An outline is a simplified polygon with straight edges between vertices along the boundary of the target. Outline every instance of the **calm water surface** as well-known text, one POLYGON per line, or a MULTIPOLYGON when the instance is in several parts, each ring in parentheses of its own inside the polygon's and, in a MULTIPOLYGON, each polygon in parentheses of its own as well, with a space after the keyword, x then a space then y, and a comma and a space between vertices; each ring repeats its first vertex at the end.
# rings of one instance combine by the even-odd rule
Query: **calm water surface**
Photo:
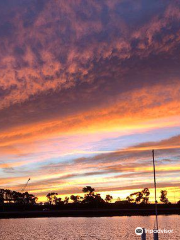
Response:
MULTIPOLYGON (((146 229, 153 229, 154 223, 154 216, 144 216, 146 217, 138 216, 134 216, 132 217, 100 217, 88 218, 84 217, 78 218, 42 218, 20 219, 14 219, 0 220, 0 239, 5 240, 62 240, 89 240, 93 239, 100 240, 116 240, 121 239, 126 240, 141 239, 141 237, 137 236, 134 231, 136 227, 146 227, 146 229)), ((180 240, 180 215, 172 215, 170 216, 159 216, 159 229, 173 229, 173 233, 169 234, 160 234, 159 239, 166 240, 180 240)), ((147 240, 153 239, 152 234, 147 234, 147 240)))

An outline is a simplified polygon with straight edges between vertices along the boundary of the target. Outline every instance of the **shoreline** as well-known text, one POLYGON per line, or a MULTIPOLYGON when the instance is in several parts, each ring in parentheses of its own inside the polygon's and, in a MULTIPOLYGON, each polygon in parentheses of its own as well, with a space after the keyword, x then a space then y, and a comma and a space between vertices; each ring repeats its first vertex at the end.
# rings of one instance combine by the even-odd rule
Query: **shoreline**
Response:
MULTIPOLYGON (((146 216, 155 215, 155 213, 154 209, 91 209, 89 210, 59 210, 39 211, 12 211, 0 212, 0 219, 19 218, 34 218, 53 217, 103 217, 124 216, 146 216)), ((159 215, 180 215, 180 209, 178 208, 172 208, 168 209, 164 208, 166 209, 159 209, 158 214, 159 215)))

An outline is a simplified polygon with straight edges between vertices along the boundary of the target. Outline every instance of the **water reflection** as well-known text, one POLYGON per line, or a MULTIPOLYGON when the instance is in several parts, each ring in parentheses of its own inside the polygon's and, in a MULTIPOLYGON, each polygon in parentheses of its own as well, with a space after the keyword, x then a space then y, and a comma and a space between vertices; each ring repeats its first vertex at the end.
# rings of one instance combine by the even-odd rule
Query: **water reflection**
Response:
MULTIPOLYGON (((140 216, 132 217, 106 217, 96 218, 98 217, 90 218, 50 218, 18 219, 14 219, 0 220, 0 232, 1 236, 0 239, 5 240, 51 240, 49 239, 58 240, 89 240, 93 239, 100 240, 111 240, 125 239, 129 240, 138 239, 142 239, 136 235, 134 231, 136 227, 140 226, 149 229, 153 229, 154 223, 154 216, 146 216, 144 217, 140 216)), ((160 234, 159 240, 180 240, 180 227, 179 229, 180 216, 176 215, 172 216, 159 216, 159 227, 162 229, 173 229, 173 234, 160 234)), ((147 235, 147 240, 153 239, 152 233, 147 235)))

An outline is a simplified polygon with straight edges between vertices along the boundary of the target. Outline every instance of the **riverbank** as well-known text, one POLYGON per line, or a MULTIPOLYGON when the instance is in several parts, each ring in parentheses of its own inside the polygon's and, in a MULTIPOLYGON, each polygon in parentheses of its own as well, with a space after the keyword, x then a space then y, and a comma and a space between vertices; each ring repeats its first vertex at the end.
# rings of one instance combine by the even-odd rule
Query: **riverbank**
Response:
MULTIPOLYGON (((16 211, 4 212, 0 212, 0 219, 15 218, 32 218, 53 217, 105 217, 110 216, 108 217, 119 216, 143 216, 154 215, 154 209, 146 209, 140 208, 142 209, 96 209, 84 210, 86 209, 80 210, 54 210, 34 211, 16 211)), ((158 210, 158 214, 160 215, 179 214, 180 214, 180 208, 162 208, 158 210)))

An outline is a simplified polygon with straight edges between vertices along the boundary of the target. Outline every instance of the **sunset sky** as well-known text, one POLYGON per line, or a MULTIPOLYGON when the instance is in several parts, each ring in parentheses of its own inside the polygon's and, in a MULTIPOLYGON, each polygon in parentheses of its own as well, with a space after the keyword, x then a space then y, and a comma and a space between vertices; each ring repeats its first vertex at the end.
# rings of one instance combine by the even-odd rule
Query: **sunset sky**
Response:
POLYGON ((160 189, 167 189, 169 198, 172 202, 180 199, 180 18, 180 1, 176 0, 45 0, 0 0, 0 188, 6 188, 20 191, 30 176, 31 177, 27 190, 36 195, 40 201, 46 201, 45 195, 51 191, 58 192, 62 197, 72 194, 79 194, 84 186, 90 185, 103 195, 111 194, 115 200, 118 196, 123 199, 132 192, 148 187, 151 189, 151 201, 153 197, 152 149, 155 149, 157 176, 158 198, 160 189))

